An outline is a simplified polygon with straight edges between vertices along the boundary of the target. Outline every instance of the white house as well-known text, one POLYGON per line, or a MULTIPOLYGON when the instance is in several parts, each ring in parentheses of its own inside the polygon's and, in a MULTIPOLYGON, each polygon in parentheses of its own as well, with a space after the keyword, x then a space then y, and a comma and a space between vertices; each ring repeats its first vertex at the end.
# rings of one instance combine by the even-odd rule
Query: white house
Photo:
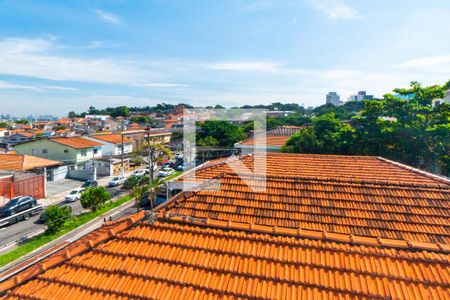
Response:
MULTIPOLYGON (((102 150, 103 156, 117 156, 122 154, 122 136, 119 134, 101 134, 97 135, 93 135, 85 138, 95 141, 103 143, 103 148, 102 150)), ((132 140, 128 137, 124 136, 123 139, 124 154, 130 154, 133 150, 133 146, 132 140)))

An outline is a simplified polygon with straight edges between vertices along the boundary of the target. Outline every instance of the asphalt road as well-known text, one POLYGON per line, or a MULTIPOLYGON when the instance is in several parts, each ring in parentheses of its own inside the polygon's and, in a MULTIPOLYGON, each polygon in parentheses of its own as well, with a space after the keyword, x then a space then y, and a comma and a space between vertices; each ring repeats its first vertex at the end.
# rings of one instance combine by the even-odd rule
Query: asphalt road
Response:
MULTIPOLYGON (((18 241, 31 234, 41 231, 45 230, 45 225, 39 222, 39 214, 31 217, 27 220, 6 226, 0 227, 0 248, 8 244, 13 242, 18 241)), ((59 202, 59 205, 70 206, 72 209, 72 214, 76 215, 81 213, 85 211, 82 207, 79 201, 71 203, 64 203, 64 197, 61 197, 61 202, 59 202)), ((112 198, 120 195, 126 193, 126 190, 122 189, 119 187, 106 187, 107 191, 110 193, 112 198)), ((115 216, 115 218, 119 218, 135 212, 137 210, 133 208, 135 210, 124 211, 115 216)))

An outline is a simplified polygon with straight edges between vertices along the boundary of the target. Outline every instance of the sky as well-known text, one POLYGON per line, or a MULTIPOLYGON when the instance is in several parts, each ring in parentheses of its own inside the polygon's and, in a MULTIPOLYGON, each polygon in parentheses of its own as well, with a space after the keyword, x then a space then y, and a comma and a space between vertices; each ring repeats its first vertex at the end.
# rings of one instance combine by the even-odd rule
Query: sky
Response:
POLYGON ((220 104, 227 107, 278 102, 302 104, 306 107, 324 104, 326 92, 337 91, 343 101, 361 89, 379 97, 397 87, 405 87, 413 80, 429 85, 445 83, 450 77, 450 1, 446 0, 279 0, 171 0, 50 1, 0 0, 0 113, 18 116, 49 114, 62 116, 70 111, 83 112, 91 105, 100 108, 122 105, 133 106, 150 106, 163 102, 175 104, 181 102, 202 106, 220 104))

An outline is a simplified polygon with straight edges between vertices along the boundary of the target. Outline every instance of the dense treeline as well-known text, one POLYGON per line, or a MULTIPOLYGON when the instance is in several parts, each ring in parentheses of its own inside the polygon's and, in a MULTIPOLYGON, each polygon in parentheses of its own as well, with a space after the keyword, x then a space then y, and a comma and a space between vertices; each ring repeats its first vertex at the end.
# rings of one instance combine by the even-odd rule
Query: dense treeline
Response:
POLYGON ((450 107, 449 103, 433 104, 433 99, 441 99, 445 97, 445 92, 450 86, 450 80, 445 86, 422 87, 418 82, 412 82, 408 89, 394 89, 396 95, 387 94, 380 100, 369 100, 363 102, 363 108, 347 122, 341 122, 333 110, 312 118, 312 126, 305 128, 290 138, 281 150, 287 152, 329 154, 373 155, 381 156, 423 169, 440 172, 446 175, 450 174, 450 107), (412 100, 403 100, 400 96, 409 96, 412 100))

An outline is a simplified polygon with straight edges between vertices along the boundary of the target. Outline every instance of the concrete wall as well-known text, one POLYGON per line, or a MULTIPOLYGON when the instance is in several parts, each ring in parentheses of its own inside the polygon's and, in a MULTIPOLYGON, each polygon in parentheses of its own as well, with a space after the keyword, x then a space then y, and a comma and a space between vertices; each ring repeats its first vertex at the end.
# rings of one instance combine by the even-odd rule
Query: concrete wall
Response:
POLYGON ((75 179, 84 180, 84 181, 89 180, 93 180, 95 176, 94 177, 94 173, 90 170, 79 170, 73 169, 68 171, 68 177, 75 179))

